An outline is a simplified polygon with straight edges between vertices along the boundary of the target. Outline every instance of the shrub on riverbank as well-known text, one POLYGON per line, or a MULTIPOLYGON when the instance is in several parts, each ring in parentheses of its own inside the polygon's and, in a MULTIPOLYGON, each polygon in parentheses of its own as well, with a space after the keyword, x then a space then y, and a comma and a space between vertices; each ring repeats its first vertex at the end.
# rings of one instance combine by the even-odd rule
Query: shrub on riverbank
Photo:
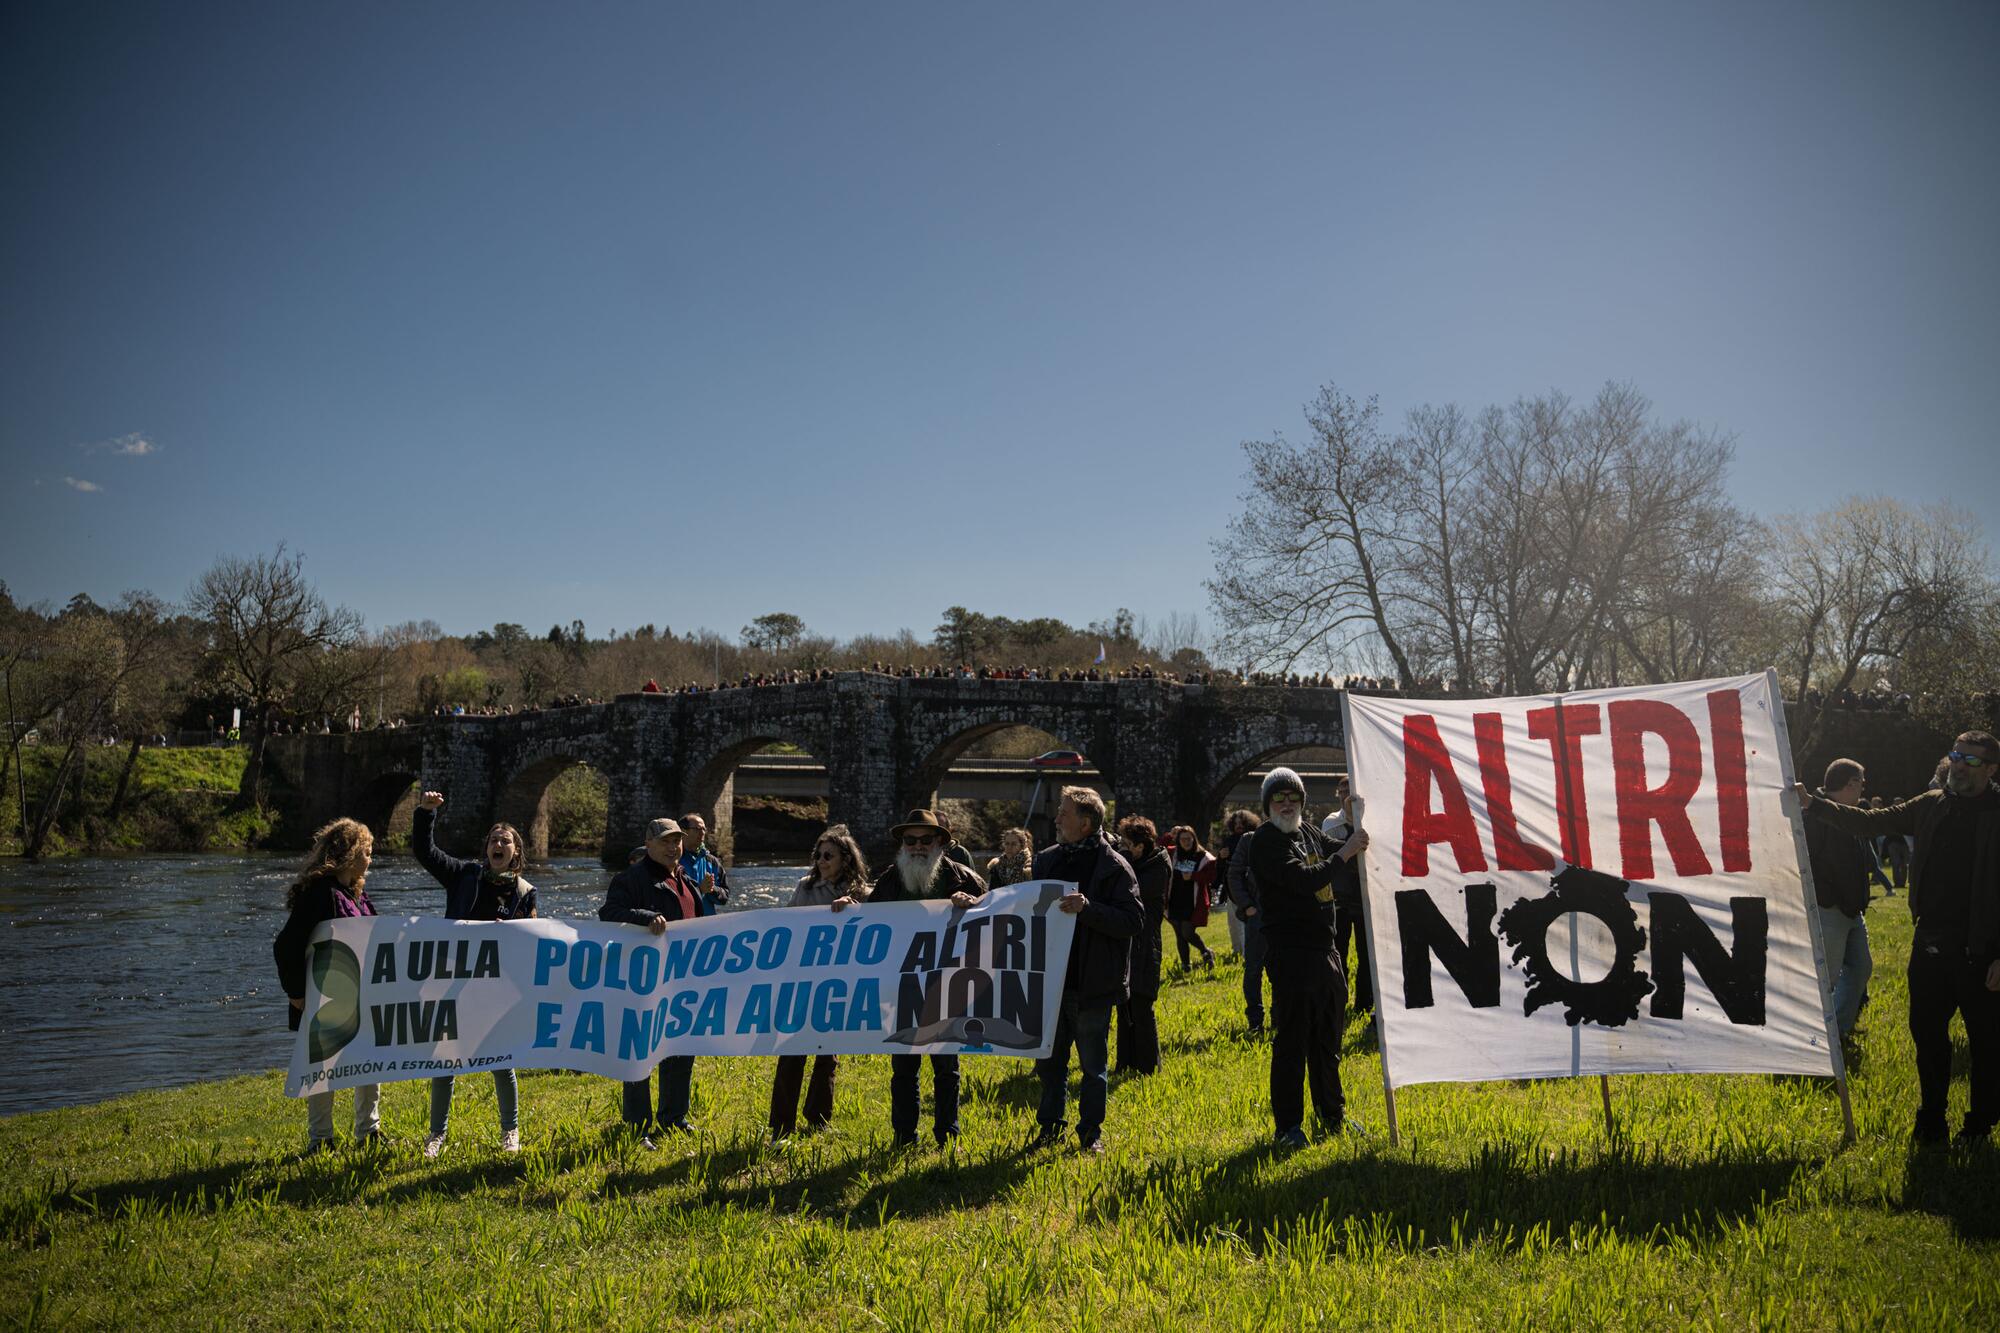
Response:
POLYGON ((1091 1328, 1822 1327, 1968 1328, 2000 1326, 2000 1154, 1907 1151, 1915 1078, 1904 1018, 1909 918, 1902 898, 1871 911, 1878 961, 1853 1091, 1861 1141, 1841 1149, 1839 1105, 1825 1081, 1740 1076, 1612 1079, 1619 1132, 1605 1137, 1594 1080, 1420 1087, 1402 1093, 1404 1147, 1386 1146, 1378 1057, 1350 1032, 1345 1072, 1351 1105, 1375 1132, 1283 1154, 1270 1145, 1266 1044, 1244 1038, 1235 966, 1224 959, 1214 980, 1168 980, 1160 1005, 1164 1067, 1151 1078, 1114 1077, 1105 1157, 1015 1151, 1031 1132, 1036 1088, 1026 1061, 966 1058, 963 1141, 954 1153, 890 1149, 886 1059, 843 1060, 833 1129, 773 1147, 762 1134, 772 1061, 702 1059, 695 1068, 697 1136, 646 1154, 616 1130, 618 1085, 597 1077, 537 1072, 522 1078, 524 1154, 498 1154, 491 1080, 462 1078, 449 1149, 437 1162, 421 1158, 426 1084, 389 1084, 383 1098, 394 1147, 297 1160, 305 1115, 271 1074, 0 1120, 0 1306, 25 1326, 507 1328, 1091 1328))
MULTIPOLYGON (((82 797, 71 786, 44 852, 49 855, 110 851, 192 852, 241 850, 265 846, 277 828, 271 813, 260 809, 232 809, 248 756, 243 747, 174 747, 141 749, 135 759, 123 802, 114 819, 110 813, 128 753, 123 746, 90 748, 84 754, 82 797)), ((62 752, 56 748, 26 747, 21 752, 27 787, 28 816, 31 821, 53 783, 62 752)), ((0 792, 0 854, 19 854, 19 798, 11 764, 0 792)))

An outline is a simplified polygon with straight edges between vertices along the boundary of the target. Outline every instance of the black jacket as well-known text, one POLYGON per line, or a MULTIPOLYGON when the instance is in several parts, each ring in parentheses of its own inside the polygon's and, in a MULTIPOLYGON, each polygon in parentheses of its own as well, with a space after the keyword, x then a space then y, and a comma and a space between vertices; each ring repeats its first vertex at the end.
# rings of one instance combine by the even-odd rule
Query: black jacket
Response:
POLYGON ((1080 1007, 1096 1007, 1118 1003, 1130 997, 1132 940, 1144 926, 1145 914, 1133 868, 1100 831, 1075 844, 1058 844, 1042 850, 1035 858, 1034 878, 1076 883, 1088 901, 1077 917, 1078 924, 1066 974, 1065 997, 1080 1007))
POLYGON ((1965 945, 1970 958, 1985 965, 2000 959, 2000 802, 1990 787, 1978 797, 1958 797, 1934 788, 1895 805, 1871 810, 1842 806, 1814 796, 1804 805, 1807 817, 1857 837, 1909 834, 1915 836, 1908 891, 1912 915, 1922 916, 1924 882, 1930 859, 1932 835, 1949 808, 1945 802, 1972 801, 1975 825, 1968 935, 1965 945))
POLYGON ((1868 905, 1870 877, 1874 867, 1872 854, 1860 838, 1844 833, 1825 821, 1814 819, 1805 822, 1806 839, 1817 904, 1823 908, 1836 908, 1851 917, 1859 916, 1868 905))
POLYGON ((1163 955, 1161 930, 1170 883, 1173 875, 1171 859, 1165 850, 1156 845, 1150 854, 1138 862, 1134 868, 1139 896, 1144 914, 1144 923, 1136 937, 1131 960, 1130 994, 1138 998, 1157 998, 1163 955))
POLYGON ((663 916, 670 922, 687 918, 680 899, 674 891, 675 884, 685 890, 695 903, 695 917, 714 914, 700 892, 688 879, 677 863, 671 867, 661 867, 649 854, 623 869, 610 881, 605 902, 597 913, 601 921, 650 926, 654 916, 663 916))
MULTIPOLYGON (((364 894, 352 900, 358 910, 353 913, 342 913, 335 897, 344 893, 330 876, 307 884, 300 892, 273 944, 273 953, 282 987, 289 999, 303 999, 307 989, 308 946, 312 932, 321 922, 349 915, 372 916, 377 912, 364 894)), ((288 1017, 289 1026, 295 1031, 299 1026, 300 1009, 291 1008, 288 1017)))
POLYGON ((534 887, 521 879, 511 891, 502 892, 496 885, 491 906, 484 914, 478 911, 482 877, 487 869, 483 860, 461 859, 442 852, 434 841, 435 810, 420 807, 414 812, 411 838, 412 852, 419 862, 446 890, 445 916, 454 920, 507 920, 533 917, 537 913, 534 887))
POLYGON ((929 893, 922 899, 913 899, 905 890, 900 871, 893 863, 875 881, 868 899, 871 903, 911 900, 932 900, 947 899, 957 892, 965 892, 975 897, 983 896, 987 891, 987 884, 978 874, 948 855, 940 860, 940 872, 929 893))
MULTIPOLYGON (((1274 821, 1266 821, 1249 839, 1249 870, 1255 879, 1267 948, 1307 949, 1330 955, 1334 941, 1335 904, 1334 885, 1341 865, 1334 844, 1311 822, 1303 820, 1297 832, 1288 836, 1274 821)), ((1245 850, 1240 844, 1236 855, 1241 856, 1245 850)))

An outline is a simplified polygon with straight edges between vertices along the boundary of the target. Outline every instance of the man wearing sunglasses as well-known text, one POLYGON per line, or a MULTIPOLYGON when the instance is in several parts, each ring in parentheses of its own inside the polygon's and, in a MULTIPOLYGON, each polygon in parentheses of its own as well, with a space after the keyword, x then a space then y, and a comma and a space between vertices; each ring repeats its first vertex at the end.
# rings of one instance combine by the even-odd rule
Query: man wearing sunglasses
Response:
MULTIPOLYGON (((899 847, 894 863, 876 880, 868 901, 875 903, 915 900, 948 900, 957 908, 971 907, 988 888, 977 874, 944 854, 951 839, 949 827, 931 810, 913 810, 889 832, 899 847)), ((899 1148, 916 1145, 920 1109, 919 1078, 923 1057, 916 1054, 891 1054, 891 1117, 894 1142, 899 1148)), ((933 1131, 940 1148, 959 1136, 959 1057, 954 1054, 932 1054, 930 1058, 933 1075, 934 1102, 933 1131)))
POLYGON ((1941 1143, 1948 1135, 1946 1108, 1952 1059, 1949 1025, 1953 1013, 1962 1014, 1970 1053, 1969 1104, 1959 1138, 1968 1143, 1986 1140, 2000 1117, 2000 793, 1992 786, 2000 760, 2000 741, 1982 731, 1961 733, 1946 758, 1942 785, 1879 811, 1847 807, 1797 788, 1806 815, 1859 837, 1912 834, 1914 841, 1908 896, 1916 925, 1908 974, 1910 1031, 1916 1049, 1920 1096, 1912 1137, 1920 1144, 1941 1143))

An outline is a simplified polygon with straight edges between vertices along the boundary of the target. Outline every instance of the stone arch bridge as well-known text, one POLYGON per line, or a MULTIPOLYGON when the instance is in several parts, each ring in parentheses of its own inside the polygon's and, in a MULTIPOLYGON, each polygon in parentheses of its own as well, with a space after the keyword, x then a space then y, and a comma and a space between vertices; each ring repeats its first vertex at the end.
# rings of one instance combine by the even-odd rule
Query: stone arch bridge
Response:
POLYGON ((472 848, 495 819, 519 826, 538 856, 546 851, 549 785, 579 761, 597 769, 610 784, 602 858, 620 865, 651 817, 698 811, 708 816, 718 846, 730 847, 732 779, 738 763, 769 744, 787 741, 816 757, 827 769, 830 820, 847 823, 874 849, 885 845, 888 828, 910 808, 930 805, 947 770, 975 740, 1014 725, 1037 728, 1086 754, 1119 810, 1202 826, 1219 817, 1227 794, 1251 769, 1279 752, 1311 745, 1344 749, 1340 691, 1308 688, 1179 686, 1157 681, 1065 682, 894 677, 852 671, 814 682, 692 694, 629 694, 612 702, 494 717, 453 717, 395 730, 271 739, 266 750, 274 794, 303 829, 349 814, 382 831, 414 782, 446 792, 438 837, 448 848, 472 848))

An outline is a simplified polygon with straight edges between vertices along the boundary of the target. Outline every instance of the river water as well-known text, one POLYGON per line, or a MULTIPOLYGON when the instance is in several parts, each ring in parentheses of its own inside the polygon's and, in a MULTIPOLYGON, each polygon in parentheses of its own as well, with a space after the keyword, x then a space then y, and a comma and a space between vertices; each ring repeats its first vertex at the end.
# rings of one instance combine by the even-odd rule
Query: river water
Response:
MULTIPOLYGON (((92 858, 35 864, 0 860, 0 1115, 92 1102, 138 1089, 179 1085, 287 1065, 293 1038, 286 1025, 287 1001, 277 980, 270 944, 285 920, 284 897, 299 858, 255 854, 92 858)), ((543 916, 595 919, 609 876, 593 859, 565 859, 529 868, 543 916)), ((441 912, 444 891, 409 857, 382 855, 370 867, 368 893, 384 916, 441 912)), ((729 871, 731 898, 724 911, 774 906, 787 899, 805 867, 737 866, 729 871)))

